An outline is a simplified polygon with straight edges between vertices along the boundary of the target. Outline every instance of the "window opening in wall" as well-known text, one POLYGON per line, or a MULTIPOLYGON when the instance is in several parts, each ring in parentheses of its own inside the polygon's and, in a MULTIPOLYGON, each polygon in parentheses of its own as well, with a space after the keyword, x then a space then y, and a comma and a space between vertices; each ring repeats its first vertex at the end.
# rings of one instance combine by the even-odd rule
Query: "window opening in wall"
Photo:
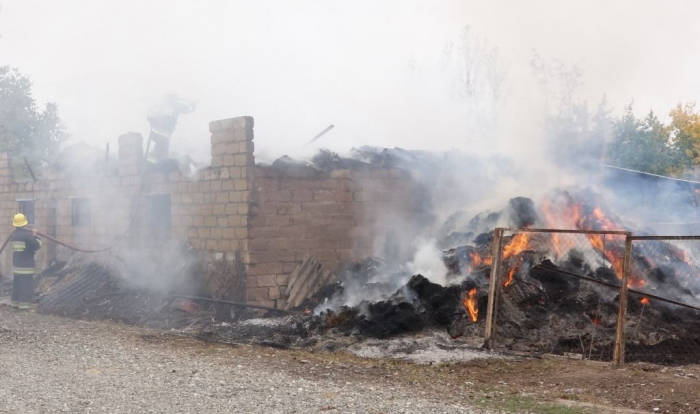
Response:
POLYGON ((92 200, 89 198, 72 198, 72 226, 87 226, 91 224, 91 208, 92 200))
POLYGON ((35 224, 35 200, 31 199, 22 199, 18 201, 18 209, 20 213, 24 214, 30 224, 35 224))
POLYGON ((171 225, 171 200, 170 195, 148 195, 149 203, 149 222, 152 227, 159 229, 169 229, 171 225))

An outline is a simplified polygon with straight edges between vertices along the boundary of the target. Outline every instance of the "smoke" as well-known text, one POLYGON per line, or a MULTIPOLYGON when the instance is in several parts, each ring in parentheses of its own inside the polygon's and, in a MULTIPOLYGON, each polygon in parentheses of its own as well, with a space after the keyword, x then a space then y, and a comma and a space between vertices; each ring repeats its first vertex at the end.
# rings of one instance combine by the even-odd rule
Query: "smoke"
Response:
MULTIPOLYGON (((169 139, 177 124, 178 116, 195 110, 193 102, 168 94, 147 114, 151 123, 150 140, 160 146, 155 156, 142 163, 138 185, 128 176, 130 187, 121 176, 117 148, 98 149, 84 143, 68 146, 56 157, 56 161, 43 172, 47 176, 53 176, 51 185, 64 176, 72 197, 56 197, 57 208, 49 211, 60 211, 59 216, 48 220, 57 220, 64 230, 70 228, 70 233, 57 234, 58 238, 80 248, 96 249, 111 246, 105 254, 81 254, 59 247, 59 259, 79 262, 92 261, 108 266, 127 286, 163 293, 178 289, 196 291, 201 287, 195 277, 202 271, 201 258, 188 244, 186 238, 171 231, 171 195, 163 193, 151 177, 154 172, 179 172, 185 175, 193 174, 193 165, 187 157, 174 158, 168 155, 169 139), (76 223, 76 202, 85 202, 89 207, 85 209, 86 216, 82 218, 86 227, 76 223), (65 216, 70 210, 73 215, 65 216)), ((124 155, 135 165, 140 154, 128 153, 124 155)), ((142 142, 146 148, 151 144, 146 137, 142 142)), ((130 143, 130 150, 135 147, 135 143, 130 143)))
MULTIPOLYGON (((436 260, 446 235, 464 233, 471 237, 514 220, 500 210, 512 197, 521 196, 539 200, 552 188, 584 184, 604 193, 610 204, 626 218, 662 232, 665 221, 688 222, 693 213, 676 184, 657 184, 651 189, 642 178, 626 186, 603 186, 602 150, 610 132, 605 116, 636 98, 640 109, 669 108, 680 98, 688 101, 699 95, 697 43, 686 41, 700 35, 692 4, 671 1, 657 4, 626 1, 611 3, 541 1, 537 7, 525 3, 448 1, 443 8, 430 1, 410 0, 398 7, 392 2, 306 2, 304 7, 281 2, 272 7, 266 2, 140 2, 61 4, 47 0, 31 0, 6 3, 0 16, 2 63, 11 63, 32 77, 39 100, 56 101, 75 142, 117 148, 116 138, 126 130, 146 131, 149 125, 144 115, 149 105, 173 88, 198 98, 198 111, 178 120, 178 128, 173 132, 171 153, 180 153, 191 175, 210 158, 207 122, 243 114, 256 117, 256 156, 263 161, 283 154, 308 156, 321 145, 342 153, 369 143, 376 147, 427 148, 429 153, 398 151, 400 167, 408 169, 421 188, 419 211, 410 218, 370 207, 365 213, 374 219, 374 253, 385 260, 387 271, 375 279, 394 286, 416 270, 448 284, 436 260), (306 149, 303 144, 331 122, 337 128, 306 149), (648 30, 660 21, 676 22, 663 30, 648 30), (434 236, 438 243, 419 239, 434 236)), ((106 227, 124 229, 124 219, 106 227)), ((113 161, 106 157, 105 170, 113 169, 113 161)), ((98 149, 94 164, 102 164, 98 149)), ((361 294, 347 300, 354 304, 361 294)))
POLYGON ((412 274, 421 274, 435 283, 446 286, 448 270, 445 265, 441 250, 437 248, 437 243, 435 239, 419 240, 413 260, 407 263, 407 269, 412 274))
MULTIPOLYGON (((199 98, 199 111, 181 122, 173 144, 178 152, 192 154, 197 161, 207 160, 206 124, 211 120, 248 114, 257 118, 257 148, 271 153, 273 158, 293 152, 331 122, 337 128, 320 142, 339 152, 368 142, 378 146, 474 151, 528 151, 534 147, 529 107, 536 105, 530 71, 531 49, 566 62, 580 62, 587 75, 580 92, 585 101, 596 102, 607 91, 612 108, 619 108, 635 98, 641 111, 670 108, 679 100, 692 100, 700 94, 697 76, 699 46, 686 40, 698 37, 700 29, 693 19, 699 5, 681 0, 658 3, 625 0, 613 3, 539 0, 536 5, 501 1, 483 2, 447 0, 441 8, 426 0, 408 0, 399 7, 394 2, 342 1, 330 3, 308 0, 302 6, 241 1, 196 3, 159 0, 146 2, 128 0, 117 5, 96 2, 59 4, 50 0, 4 1, 0 21, 0 63, 13 65, 33 78, 38 101, 56 101, 74 139, 102 148, 107 140, 116 148, 116 138, 126 130, 143 130, 148 126, 143 114, 151 103, 174 88, 187 95, 199 98), (509 115, 494 122, 509 131, 498 140, 475 133, 467 104, 459 98, 459 84, 470 85, 466 63, 476 64, 478 79, 487 79, 489 64, 464 58, 476 55, 497 56, 495 67, 505 69, 507 77, 499 94, 509 115), (663 30, 648 30, 670 20, 663 30), (443 58, 448 45, 452 44, 449 59, 443 58), (465 42, 464 29, 469 26, 469 37, 465 42)), ((490 90, 483 84, 467 89, 482 91, 479 107, 490 107, 490 90)))

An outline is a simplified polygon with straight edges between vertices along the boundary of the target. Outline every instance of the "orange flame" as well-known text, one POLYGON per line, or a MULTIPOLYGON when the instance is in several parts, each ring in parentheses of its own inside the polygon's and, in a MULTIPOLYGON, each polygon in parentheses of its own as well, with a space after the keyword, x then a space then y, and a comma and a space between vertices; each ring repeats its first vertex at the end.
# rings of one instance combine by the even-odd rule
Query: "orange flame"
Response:
POLYGON ((509 271, 507 279, 505 282, 503 286, 506 287, 512 284, 514 280, 514 276, 518 269, 517 267, 514 267, 509 270, 509 271))
POLYGON ((557 256, 561 256, 562 254, 562 250, 561 245, 559 241, 559 236, 557 233, 553 233, 552 236, 553 243, 557 256))
POLYGON ((622 230, 621 227, 612 222, 602 211, 599 207, 593 209, 592 215, 595 219, 602 230, 611 231, 618 231, 622 230))
POLYGON ((639 289, 644 287, 646 285, 646 281, 643 279, 638 278, 633 275, 629 275, 627 284, 628 288, 635 288, 639 289))
POLYGON ((595 325, 599 326, 601 325, 601 321, 600 318, 596 317, 594 317, 593 316, 592 321, 595 325))
POLYGON ((481 257, 477 252, 473 251, 469 253, 471 260, 471 262, 472 266, 476 266, 483 265, 490 266, 492 262, 492 258, 490 257, 481 257))
POLYGON ((610 262, 616 275, 618 279, 622 280, 623 257, 618 254, 612 250, 605 250, 605 255, 610 262))
POLYGON ((603 251, 604 249, 604 243, 602 235, 600 235, 588 234, 588 238, 593 248, 599 251, 603 251))
POLYGON ((517 233, 511 240, 504 248, 503 255, 503 259, 507 259, 511 257, 519 254, 524 251, 528 249, 529 245, 529 234, 525 233, 517 233))
POLYGON ((647 297, 643 298, 642 297, 641 302, 644 306, 645 304, 645 306, 650 304, 650 302, 649 298, 645 298, 647 297))
POLYGON ((476 322, 478 318, 478 314, 479 312, 476 299, 477 295, 477 288, 472 288, 468 293, 462 300, 464 306, 468 312, 472 322, 476 322))

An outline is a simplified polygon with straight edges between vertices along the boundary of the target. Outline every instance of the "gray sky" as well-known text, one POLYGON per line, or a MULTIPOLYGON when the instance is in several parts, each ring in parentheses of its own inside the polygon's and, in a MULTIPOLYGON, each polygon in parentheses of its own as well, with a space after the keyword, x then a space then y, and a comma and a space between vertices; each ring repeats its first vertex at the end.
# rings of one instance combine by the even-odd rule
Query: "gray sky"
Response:
POLYGON ((534 132, 529 117, 533 91, 528 67, 533 48, 546 57, 581 64, 586 72, 582 96, 596 103, 604 93, 617 111, 633 99, 640 113, 652 108, 664 115, 679 101, 697 100, 700 95, 700 1, 608 0, 569 1, 305 0, 292 1, 134 0, 0 0, 0 64, 11 64, 33 79, 38 100, 56 102, 74 140, 101 146, 127 131, 148 132, 147 111, 166 93, 177 93, 197 100, 197 111, 180 119, 173 148, 205 159, 209 150, 208 120, 246 115, 256 118, 256 146, 261 155, 298 154, 300 145, 331 123, 337 127, 319 143, 337 150, 363 144, 432 149, 458 148, 478 152, 485 148, 507 152, 512 143, 528 142, 534 132), (510 115, 504 121, 506 134, 496 140, 475 134, 466 120, 464 105, 451 97, 449 75, 440 67, 440 59, 446 42, 458 39, 465 24, 499 51, 509 68, 507 99, 510 115))

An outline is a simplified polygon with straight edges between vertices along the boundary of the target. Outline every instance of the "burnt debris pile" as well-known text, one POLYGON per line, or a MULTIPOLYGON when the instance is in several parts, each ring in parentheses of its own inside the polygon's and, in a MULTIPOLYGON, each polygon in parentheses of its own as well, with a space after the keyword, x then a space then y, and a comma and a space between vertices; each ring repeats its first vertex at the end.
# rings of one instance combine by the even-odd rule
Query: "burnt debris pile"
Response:
MULTIPOLYGON (((612 356, 616 327, 625 243, 624 235, 598 232, 627 231, 591 194, 554 192, 537 209, 531 199, 513 198, 501 212, 480 214, 465 221, 455 214, 443 226, 441 244, 448 247, 443 254, 444 262, 455 283, 444 286, 433 283, 421 275, 412 276, 401 288, 386 293, 383 283, 369 283, 386 268, 381 266, 369 266, 367 261, 356 265, 355 272, 346 273, 345 282, 336 288, 335 298, 347 299, 358 295, 367 299, 344 307, 320 306, 322 312, 309 323, 312 332, 336 332, 378 338, 414 333, 426 329, 445 329, 452 338, 483 338, 489 283, 499 283, 498 308, 493 336, 495 347, 515 351, 565 354, 570 353, 588 359, 609 360, 612 356), (494 231, 479 232, 481 228, 497 226, 561 228, 585 231, 580 233, 510 232, 503 237, 501 268, 496 281, 490 280, 494 231), (468 239, 470 244, 454 245, 468 239), (372 296, 381 291, 380 300, 372 296)), ((665 241, 656 241, 653 249, 643 245, 633 245, 628 287, 630 291, 626 325, 628 352, 627 359, 669 363, 696 361, 700 358, 700 313, 692 307, 699 307, 700 283, 693 284, 688 278, 700 274, 700 269, 688 256, 688 250, 665 241)), ((322 299, 327 304, 335 299, 322 299)))
MULTIPOLYGON (((496 349, 534 353, 575 354, 585 359, 611 360, 620 299, 627 228, 590 194, 557 191, 537 205, 528 198, 512 198, 501 211, 482 213, 467 219, 462 213, 451 216, 440 230, 439 237, 447 283, 443 285, 386 260, 371 257, 337 271, 332 279, 303 298, 299 305, 283 318, 257 319, 261 311, 245 310, 232 304, 215 304, 195 298, 176 300, 171 295, 133 289, 110 268, 97 264, 48 268, 38 279, 39 311, 83 318, 108 319, 192 332, 201 339, 254 343, 282 348, 322 346, 331 350, 369 338, 385 339, 430 330, 445 332, 454 340, 477 346, 484 345, 489 287, 496 286, 496 309, 492 342, 496 349), (575 230, 567 232, 537 231, 538 227, 575 230), (498 257, 493 257, 493 245, 502 235, 498 257), (514 228, 501 234, 494 227, 514 228)), ((626 317, 627 359, 667 363, 697 362, 700 358, 700 266, 692 248, 671 240, 651 240, 632 244, 627 285, 630 291, 626 317)), ((339 162, 328 153, 329 162, 339 162)))
MULTIPOLYGON (((371 302, 363 302, 354 307, 341 307, 338 311, 326 310, 310 322, 310 330, 316 332, 337 331, 342 334, 352 334, 375 338, 384 339, 404 334, 416 333, 427 328, 436 328, 454 332, 457 337, 461 335, 469 315, 462 303, 464 290, 473 288, 473 282, 465 282, 445 287, 431 282, 420 274, 411 277, 406 286, 393 294, 389 299, 371 302)), ((477 303, 476 307, 486 309, 486 298, 484 295, 477 303)))

